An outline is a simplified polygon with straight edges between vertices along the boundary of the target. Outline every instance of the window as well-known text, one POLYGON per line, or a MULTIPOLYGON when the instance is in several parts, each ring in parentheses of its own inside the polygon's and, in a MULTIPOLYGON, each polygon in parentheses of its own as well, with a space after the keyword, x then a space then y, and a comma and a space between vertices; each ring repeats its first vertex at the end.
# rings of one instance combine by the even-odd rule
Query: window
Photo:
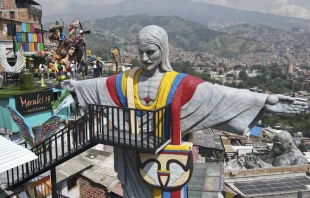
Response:
POLYGON ((0 8, 3 9, 4 8, 3 1, 4 0, 0 0, 0 8))
POLYGON ((8 36, 13 36, 14 34, 14 25, 10 23, 8 24, 7 25, 8 36))
POLYGON ((0 12, 0 18, 4 17, 3 16, 3 12, 1 10, 0 12))
POLYGON ((36 15, 34 13, 33 17, 33 21, 36 21, 37 19, 36 15))
POLYGON ((10 11, 10 19, 15 19, 15 12, 14 11, 10 11))
POLYGON ((72 189, 77 185, 76 181, 77 179, 75 175, 74 177, 73 177, 68 180, 67 181, 68 191, 72 189))

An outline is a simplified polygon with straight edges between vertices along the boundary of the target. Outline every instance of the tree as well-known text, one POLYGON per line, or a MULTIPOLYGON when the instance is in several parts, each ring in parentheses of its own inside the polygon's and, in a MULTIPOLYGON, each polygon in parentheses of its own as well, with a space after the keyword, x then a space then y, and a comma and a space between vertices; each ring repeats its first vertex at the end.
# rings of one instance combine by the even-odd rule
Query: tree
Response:
POLYGON ((258 86, 259 84, 259 80, 256 78, 249 78, 247 82, 247 85, 253 87, 254 86, 258 86))
POLYGON ((243 89, 247 87, 247 86, 246 82, 241 82, 237 85, 239 86, 237 87, 243 89))
POLYGON ((304 144, 302 143, 298 145, 298 149, 302 152, 307 152, 307 150, 304 144))
POLYGON ((248 78, 248 76, 246 72, 244 71, 246 70, 243 70, 239 72, 239 79, 244 80, 242 81, 246 81, 248 78))
POLYGON ((131 63, 133 66, 134 67, 139 67, 141 63, 140 62, 137 58, 133 58, 135 59, 132 59, 131 63))

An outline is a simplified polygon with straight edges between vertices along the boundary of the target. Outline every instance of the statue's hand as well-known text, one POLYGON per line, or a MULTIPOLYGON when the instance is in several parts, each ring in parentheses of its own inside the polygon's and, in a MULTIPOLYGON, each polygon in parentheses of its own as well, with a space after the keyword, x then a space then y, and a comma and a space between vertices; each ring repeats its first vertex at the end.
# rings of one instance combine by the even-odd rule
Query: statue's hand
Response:
POLYGON ((248 169, 261 168, 263 167, 263 164, 260 158, 254 155, 250 155, 245 157, 245 162, 244 166, 248 169))
POLYGON ((308 108, 308 106, 306 102, 299 101, 296 99, 292 97, 281 95, 268 95, 265 106, 267 110, 277 113, 296 113, 305 112, 308 108))
POLYGON ((76 83, 76 81, 71 79, 69 80, 64 80, 63 85, 62 83, 62 88, 71 92, 74 92, 75 90, 74 86, 76 83))

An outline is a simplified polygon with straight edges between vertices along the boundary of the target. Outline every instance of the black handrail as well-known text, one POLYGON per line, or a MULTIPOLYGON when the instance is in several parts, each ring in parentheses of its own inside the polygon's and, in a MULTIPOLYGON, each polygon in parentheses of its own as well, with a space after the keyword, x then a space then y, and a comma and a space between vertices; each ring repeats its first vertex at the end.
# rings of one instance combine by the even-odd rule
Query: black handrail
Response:
MULTIPOLYGON (((89 105, 89 111, 83 116, 57 132, 51 137, 43 141, 34 147, 29 149, 39 157, 37 159, 7 171, 7 186, 12 188, 32 179, 60 164, 89 149, 99 143, 102 144, 132 149, 137 151, 155 154, 158 153, 163 146, 169 143, 170 139, 171 122, 170 105, 164 107, 153 111, 101 105, 89 105), (134 111, 134 121, 136 124, 134 130, 140 133, 134 133, 131 128, 130 115, 130 111, 134 111), (157 133, 162 133, 161 137, 157 137, 157 133), (105 119, 107 122, 103 123, 105 119)), ((21 143, 25 148, 30 147, 25 143, 21 143)))

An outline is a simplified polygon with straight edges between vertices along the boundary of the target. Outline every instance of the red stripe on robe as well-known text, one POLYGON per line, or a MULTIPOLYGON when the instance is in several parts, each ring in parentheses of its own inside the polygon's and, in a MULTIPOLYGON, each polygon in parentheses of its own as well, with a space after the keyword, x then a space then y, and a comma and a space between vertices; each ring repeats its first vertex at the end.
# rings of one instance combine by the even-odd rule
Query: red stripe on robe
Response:
POLYGON ((116 79, 117 75, 113 75, 113 76, 108 77, 106 83, 107 89, 113 101, 117 106, 122 107, 122 105, 118 97, 116 89, 116 79))
POLYGON ((196 88, 200 83, 204 82, 206 82, 201 79, 188 75, 183 78, 176 91, 173 97, 171 109, 172 109, 172 115, 174 119, 172 121, 172 130, 173 134, 171 140, 171 144, 174 145, 180 145, 181 143, 181 132, 180 125, 181 111, 181 107, 187 103, 192 97, 196 89, 196 88))

